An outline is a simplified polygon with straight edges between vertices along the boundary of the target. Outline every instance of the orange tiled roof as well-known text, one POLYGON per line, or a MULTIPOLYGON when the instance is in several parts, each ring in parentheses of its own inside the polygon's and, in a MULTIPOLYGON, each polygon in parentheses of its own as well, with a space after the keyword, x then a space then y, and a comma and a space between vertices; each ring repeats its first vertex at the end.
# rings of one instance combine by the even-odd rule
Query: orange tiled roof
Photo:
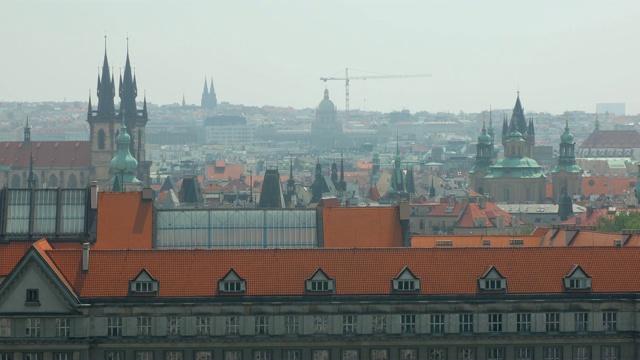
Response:
POLYGON ((429 214, 429 216, 447 216, 458 217, 463 209, 463 203, 441 203, 433 209, 429 214), (451 209, 451 212, 446 210, 451 209))
POLYGON ((206 178, 209 180, 217 179, 218 180, 239 179, 242 174, 244 174, 244 164, 226 164, 221 160, 217 160, 215 165, 206 165, 206 178), (224 171, 220 171, 221 168, 224 171), (221 165, 218 164, 221 162, 221 165))
POLYGON ((328 248, 382 247, 402 247, 402 234, 398 207, 323 207, 324 246, 328 248))
POLYGON ((92 250, 90 254, 90 269, 86 274, 81 271, 81 250, 50 250, 46 252, 81 298, 127 297, 128 283, 144 268, 160 282, 159 297, 216 297, 217 283, 232 268, 247 281, 246 296, 303 296, 305 292, 305 281, 319 268, 336 281, 336 295, 363 295, 390 294, 391 281, 406 265, 421 281, 420 294, 451 294, 472 295, 477 293, 477 279, 492 265, 507 279, 508 293, 513 294, 560 293, 564 291, 562 278, 578 264, 592 279, 592 293, 615 293, 640 292, 640 285, 634 277, 640 272, 640 248, 588 247, 526 248, 478 248, 424 249, 412 248, 224 250, 92 250))
POLYGON ((0 276, 5 276, 10 273, 32 244, 31 242, 25 241, 5 243, 0 244, 0 276))
POLYGON ((464 209, 461 218, 455 226, 462 228, 476 228, 475 219, 485 219, 485 227, 491 228, 495 227, 496 217, 500 215, 504 217, 505 221, 505 226, 511 226, 512 217, 510 214, 496 206, 494 203, 486 202, 484 210, 477 203, 469 203, 464 209))
POLYGON ((48 141, 44 142, 36 141, 31 141, 30 146, 25 146, 24 142, 9 141, 0 143, 0 165, 22 168, 28 168, 30 163, 30 152, 33 152, 34 162, 34 167, 38 168, 43 167, 47 168, 56 167, 66 168, 81 167, 90 167, 90 142, 86 141, 48 141))
POLYGON ((142 202, 142 192, 100 192, 98 200, 97 239, 95 246, 96 249, 152 249, 152 214, 153 202, 142 202))

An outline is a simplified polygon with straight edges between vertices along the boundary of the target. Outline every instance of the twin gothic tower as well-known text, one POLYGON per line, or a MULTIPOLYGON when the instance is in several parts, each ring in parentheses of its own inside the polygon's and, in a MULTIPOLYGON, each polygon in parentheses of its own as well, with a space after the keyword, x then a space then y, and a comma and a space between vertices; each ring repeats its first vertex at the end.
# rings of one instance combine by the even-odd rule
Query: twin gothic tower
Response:
POLYGON ((150 184, 150 171, 151 161, 146 161, 145 146, 145 127, 148 120, 146 97, 144 97, 142 110, 137 108, 136 99, 138 94, 136 77, 131 68, 128 47, 124 72, 120 76, 118 90, 118 94, 120 98, 119 110, 116 111, 115 102, 116 88, 113 74, 109 67, 106 46, 101 74, 98 75, 97 88, 98 105, 96 110, 93 110, 90 95, 87 118, 90 127, 91 157, 91 178, 101 184, 107 184, 116 175, 111 173, 109 165, 117 152, 117 138, 124 122, 125 130, 130 137, 129 150, 130 154, 137 160, 138 164, 135 175, 145 186, 150 184))

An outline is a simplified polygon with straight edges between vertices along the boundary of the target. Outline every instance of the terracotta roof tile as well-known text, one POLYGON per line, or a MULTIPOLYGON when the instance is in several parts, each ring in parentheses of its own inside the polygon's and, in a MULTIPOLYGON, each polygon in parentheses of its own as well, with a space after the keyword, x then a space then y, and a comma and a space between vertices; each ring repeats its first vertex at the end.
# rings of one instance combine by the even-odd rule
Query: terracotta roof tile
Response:
POLYGON ((340 247, 344 248, 363 247, 402 247, 402 233, 398 207, 325 207, 322 209, 324 236, 324 246, 329 248, 340 247))
POLYGON ((152 249, 152 216, 153 202, 142 202, 142 192, 100 192, 98 200, 97 241, 95 245, 96 249, 152 249))
POLYGON ((0 142, 0 165, 22 168, 28 168, 30 161, 30 152, 33 152, 34 162, 34 167, 38 168, 42 167, 46 168, 57 167, 67 168, 80 167, 90 167, 90 142, 86 141, 48 141, 44 142, 36 141, 31 141, 30 146, 25 146, 24 142, 0 142))
POLYGON ((206 250, 91 250, 89 273, 81 273, 81 250, 50 250, 46 252, 82 298, 127 296, 128 283, 145 267, 160 283, 160 297, 210 297, 216 295, 216 283, 232 268, 247 281, 247 296, 263 295, 272 296, 284 295, 301 296, 305 294, 305 281, 319 268, 336 280, 336 295, 349 295, 390 294, 391 280, 406 266, 421 280, 420 294, 477 294, 477 278, 491 265, 507 278, 509 294, 559 293, 564 291, 562 279, 576 264, 581 266, 588 275, 592 276, 592 291, 598 293, 640 292, 640 286, 635 276, 640 270, 640 248, 589 247, 529 248, 514 248, 418 249, 414 248, 340 249, 206 250))

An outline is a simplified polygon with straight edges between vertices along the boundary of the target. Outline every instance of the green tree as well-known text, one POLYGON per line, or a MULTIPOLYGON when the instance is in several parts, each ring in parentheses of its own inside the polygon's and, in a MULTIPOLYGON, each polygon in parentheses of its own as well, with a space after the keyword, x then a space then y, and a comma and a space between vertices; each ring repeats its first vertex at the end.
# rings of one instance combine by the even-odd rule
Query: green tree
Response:
POLYGON ((620 232, 625 229, 640 229, 640 212, 621 212, 612 217, 601 217, 598 221, 598 231, 607 232, 620 232))

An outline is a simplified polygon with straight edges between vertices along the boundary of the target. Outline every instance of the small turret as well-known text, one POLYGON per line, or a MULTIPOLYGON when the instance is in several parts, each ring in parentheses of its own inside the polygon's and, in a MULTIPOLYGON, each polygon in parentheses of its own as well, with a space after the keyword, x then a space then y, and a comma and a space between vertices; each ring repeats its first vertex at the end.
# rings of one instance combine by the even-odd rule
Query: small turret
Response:
POLYGON ((31 127, 29 124, 29 120, 27 115, 26 124, 24 128, 24 136, 23 140, 26 147, 27 146, 30 144, 31 136, 31 127))
POLYGON ((110 163, 110 168, 114 175, 113 182, 113 191, 124 191, 126 183, 141 183, 135 176, 134 173, 138 165, 137 160, 130 154, 129 145, 131 140, 126 127, 125 115, 123 114, 122 118, 121 129, 116 139, 117 149, 117 153, 110 163))

